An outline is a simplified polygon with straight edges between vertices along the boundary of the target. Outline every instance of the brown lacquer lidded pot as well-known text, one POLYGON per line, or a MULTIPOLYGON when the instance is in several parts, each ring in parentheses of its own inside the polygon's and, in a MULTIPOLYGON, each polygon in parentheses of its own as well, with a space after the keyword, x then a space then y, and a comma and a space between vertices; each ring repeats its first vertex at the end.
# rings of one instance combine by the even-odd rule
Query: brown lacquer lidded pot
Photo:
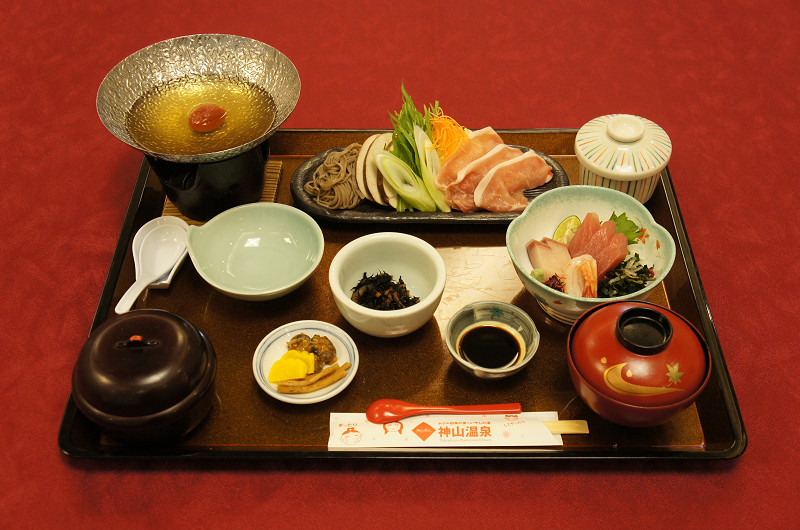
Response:
POLYGON ((581 398, 600 416, 617 424, 634 427, 647 427, 665 423, 692 404, 707 385, 711 372, 711 362, 707 346, 702 336, 686 319, 671 310, 646 302, 621 301, 602 304, 584 313, 573 325, 568 337, 568 365, 573 384, 581 398))
POLYGON ((217 362, 215 352, 208 338, 193 325, 181 317, 166 311, 144 309, 129 312, 104 323, 93 332, 82 350, 73 371, 73 398, 79 410, 90 420, 101 427, 106 435, 126 443, 159 443, 177 440, 191 431, 208 415, 216 399, 214 388, 217 362))

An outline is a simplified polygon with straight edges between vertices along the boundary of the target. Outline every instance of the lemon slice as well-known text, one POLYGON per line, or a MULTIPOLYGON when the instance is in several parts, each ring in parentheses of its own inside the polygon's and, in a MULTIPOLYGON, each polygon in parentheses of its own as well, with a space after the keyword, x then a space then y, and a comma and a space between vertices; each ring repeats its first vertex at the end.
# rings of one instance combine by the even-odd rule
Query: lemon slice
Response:
POLYGON ((567 245, 577 231, 581 223, 580 219, 577 216, 573 215, 564 219, 557 227, 553 235, 553 239, 563 244, 567 245))

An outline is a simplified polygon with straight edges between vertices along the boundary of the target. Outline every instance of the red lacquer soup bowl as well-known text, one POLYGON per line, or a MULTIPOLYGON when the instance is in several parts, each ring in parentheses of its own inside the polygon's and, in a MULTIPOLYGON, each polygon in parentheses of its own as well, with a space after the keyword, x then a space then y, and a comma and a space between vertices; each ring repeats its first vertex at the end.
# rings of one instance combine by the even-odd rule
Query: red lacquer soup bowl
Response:
POLYGON ((649 427, 667 422, 694 402, 708 383, 711 372, 711 361, 704 338, 685 318, 670 310, 647 302, 621 301, 602 304, 585 312, 573 325, 568 336, 568 366, 572 381, 579 395, 590 408, 608 421, 629 427, 649 427))

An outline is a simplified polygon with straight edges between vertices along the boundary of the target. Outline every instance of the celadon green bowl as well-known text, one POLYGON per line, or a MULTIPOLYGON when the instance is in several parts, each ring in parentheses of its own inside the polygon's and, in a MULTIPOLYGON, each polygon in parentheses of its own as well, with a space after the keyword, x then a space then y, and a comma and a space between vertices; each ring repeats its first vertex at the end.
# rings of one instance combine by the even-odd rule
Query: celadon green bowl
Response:
POLYGON ((662 282, 669 272, 674 262, 676 254, 675 242, 667 230, 657 223, 647 208, 639 201, 626 193, 603 187, 583 185, 574 185, 550 190, 534 198, 522 213, 509 224, 506 236, 506 245, 517 274, 524 286, 533 296, 547 315, 564 323, 571 324, 584 312, 604 302, 624 300, 642 300, 647 298, 654 288, 662 282), (610 298, 586 298, 564 294, 543 284, 532 277, 532 267, 527 251, 527 245, 530 240, 552 237, 560 222, 573 214, 582 220, 588 212, 596 212, 602 221, 609 219, 614 212, 618 215, 626 213, 627 217, 645 230, 645 235, 639 242, 628 246, 629 254, 638 253, 643 263, 653 267, 655 276, 644 289, 629 295, 610 298))
POLYGON ((262 202, 238 206, 220 213, 202 226, 190 226, 187 232, 187 247, 190 258, 201 277, 218 291, 235 298, 256 301, 273 299, 286 295, 301 286, 311 275, 320 263, 324 247, 323 233, 317 223, 307 214, 296 208, 283 204, 262 202))

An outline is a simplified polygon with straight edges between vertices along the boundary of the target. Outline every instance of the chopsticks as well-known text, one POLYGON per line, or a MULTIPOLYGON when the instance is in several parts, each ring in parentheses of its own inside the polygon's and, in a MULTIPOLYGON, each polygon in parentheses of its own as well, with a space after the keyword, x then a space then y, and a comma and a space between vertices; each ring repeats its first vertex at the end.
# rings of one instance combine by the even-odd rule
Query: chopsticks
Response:
POLYGON ((549 429, 552 434, 589 434, 588 423, 584 420, 555 420, 553 421, 543 421, 542 423, 549 429))

